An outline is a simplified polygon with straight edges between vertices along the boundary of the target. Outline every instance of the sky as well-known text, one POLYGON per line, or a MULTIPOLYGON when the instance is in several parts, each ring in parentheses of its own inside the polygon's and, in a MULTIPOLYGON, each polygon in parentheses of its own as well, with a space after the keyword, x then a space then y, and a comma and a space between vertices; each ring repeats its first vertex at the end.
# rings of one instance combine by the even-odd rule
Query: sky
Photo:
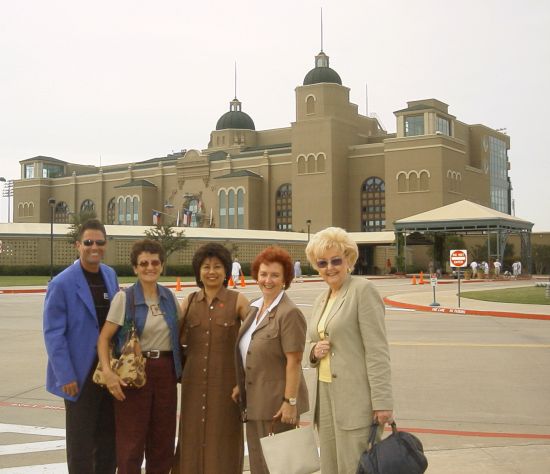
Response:
MULTIPOLYGON (((295 89, 314 65, 314 56, 321 50, 320 13, 323 9, 323 49, 362 113, 376 113, 388 132, 396 132, 394 111, 405 108, 408 101, 435 97, 449 105, 449 112, 462 122, 506 129, 511 138, 510 158, 515 216, 535 223, 534 231, 550 231, 550 170, 546 136, 550 93, 550 2, 543 0, 506 1, 468 0, 449 2, 438 0, 279 0, 275 2, 248 0, 191 2, 183 0, 97 0, 91 3, 77 0, 3 0, 0 5, 0 177, 20 179, 20 161, 40 154, 74 163, 100 165, 137 162, 184 149, 204 149, 219 117, 228 110, 235 91, 234 68, 237 63, 237 96, 259 130, 288 127, 295 118, 295 89)), ((7 222, 7 198, 0 197, 0 222, 7 222)))

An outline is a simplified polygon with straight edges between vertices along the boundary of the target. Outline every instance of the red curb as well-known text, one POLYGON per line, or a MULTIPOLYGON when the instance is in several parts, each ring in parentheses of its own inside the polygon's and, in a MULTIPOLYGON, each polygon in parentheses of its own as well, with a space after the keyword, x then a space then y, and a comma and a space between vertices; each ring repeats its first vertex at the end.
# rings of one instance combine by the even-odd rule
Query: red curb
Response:
POLYGON ((425 306, 395 301, 385 297, 384 302, 390 306, 392 306, 409 309, 413 309, 418 311, 439 313, 483 316, 500 317, 524 319, 543 320, 550 320, 550 315, 531 313, 504 312, 500 311, 492 311, 476 310, 457 308, 437 307, 425 306))
MULTIPOLYGON (((442 435, 457 436, 473 437, 496 438, 509 438, 532 439, 550 439, 550 434, 540 434, 518 433, 494 432, 480 432, 456 430, 433 429, 425 428, 403 428, 399 427, 397 431, 406 431, 416 433, 442 435)), ((392 429, 386 426, 386 431, 390 431, 392 429)))

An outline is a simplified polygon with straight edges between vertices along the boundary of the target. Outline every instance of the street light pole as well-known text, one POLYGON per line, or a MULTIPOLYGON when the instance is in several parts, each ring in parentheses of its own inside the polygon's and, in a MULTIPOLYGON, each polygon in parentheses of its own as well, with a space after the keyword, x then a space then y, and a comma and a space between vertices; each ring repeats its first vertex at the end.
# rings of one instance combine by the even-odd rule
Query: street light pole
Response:
POLYGON ((310 240, 310 232, 311 220, 309 219, 306 220, 307 228, 308 239, 307 237, 308 244, 310 240))
POLYGON ((53 198, 49 198, 48 203, 50 207, 50 282, 53 278, 53 233, 54 213, 54 209, 56 202, 57 201, 53 198))
POLYGON ((3 186, 2 196, 7 197, 8 197, 8 213, 7 222, 10 223, 11 217, 11 196, 13 196, 13 180, 6 180, 6 178, 2 177, 0 177, 0 182, 4 182, 4 188, 3 186))

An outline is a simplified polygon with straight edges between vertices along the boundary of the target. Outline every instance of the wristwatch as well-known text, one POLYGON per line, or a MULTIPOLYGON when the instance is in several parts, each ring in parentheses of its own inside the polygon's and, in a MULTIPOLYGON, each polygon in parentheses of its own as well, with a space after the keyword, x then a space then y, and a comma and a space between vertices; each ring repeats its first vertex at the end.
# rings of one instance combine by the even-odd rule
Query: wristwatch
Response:
POLYGON ((283 397, 283 401, 288 403, 289 405, 294 406, 297 404, 297 399, 295 398, 289 398, 283 397))

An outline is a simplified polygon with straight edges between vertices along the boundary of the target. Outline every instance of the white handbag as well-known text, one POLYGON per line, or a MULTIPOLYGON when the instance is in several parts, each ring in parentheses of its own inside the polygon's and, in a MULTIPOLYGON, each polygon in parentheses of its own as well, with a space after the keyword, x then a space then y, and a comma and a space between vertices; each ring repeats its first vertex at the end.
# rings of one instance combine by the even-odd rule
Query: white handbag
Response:
POLYGON ((313 431, 313 425, 310 425, 275 434, 271 434, 260 439, 264 457, 266 461, 270 474, 311 474, 320 470, 320 464, 319 455, 313 431))

